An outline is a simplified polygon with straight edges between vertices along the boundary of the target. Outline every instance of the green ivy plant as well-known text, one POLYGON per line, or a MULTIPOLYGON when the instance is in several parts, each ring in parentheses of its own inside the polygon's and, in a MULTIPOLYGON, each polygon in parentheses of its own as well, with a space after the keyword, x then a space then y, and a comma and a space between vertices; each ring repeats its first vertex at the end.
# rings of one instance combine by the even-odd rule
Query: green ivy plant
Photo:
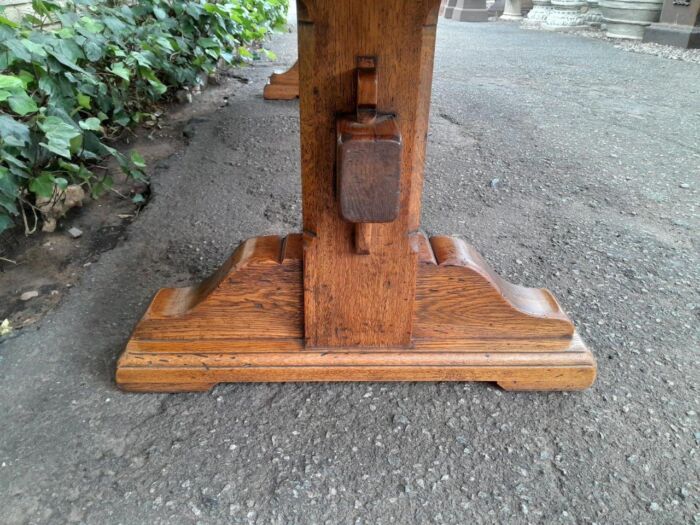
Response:
POLYGON ((62 5, 52 0, 33 0, 34 13, 17 22, 6 19, 0 9, 0 232, 13 226, 26 209, 32 208, 38 197, 51 198, 72 184, 80 184, 96 199, 112 186, 112 180, 107 171, 99 167, 99 161, 110 156, 116 159, 124 172, 136 180, 145 180, 143 158, 136 153, 127 158, 108 144, 127 128, 153 118, 157 103, 180 87, 196 85, 203 74, 213 73, 219 64, 257 58, 257 51, 250 50, 270 32, 285 22, 288 0, 141 0, 134 2, 111 0, 74 0, 62 5))

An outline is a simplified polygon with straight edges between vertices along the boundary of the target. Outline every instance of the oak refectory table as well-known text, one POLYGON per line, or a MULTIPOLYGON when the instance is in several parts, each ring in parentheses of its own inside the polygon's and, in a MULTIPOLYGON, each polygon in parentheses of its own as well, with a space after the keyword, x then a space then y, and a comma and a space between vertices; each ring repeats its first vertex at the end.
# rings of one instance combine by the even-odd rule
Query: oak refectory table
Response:
POLYGON ((303 233, 262 237, 246 240, 216 273, 196 287, 160 290, 134 331, 117 365, 116 380, 120 388, 131 391, 204 391, 221 382, 294 381, 494 381, 507 390, 572 390, 590 387, 597 373, 594 358, 575 331, 574 325, 548 290, 524 288, 502 280, 470 245, 456 237, 442 236, 427 238, 419 229, 423 172, 439 0, 298 0, 298 15, 303 233))

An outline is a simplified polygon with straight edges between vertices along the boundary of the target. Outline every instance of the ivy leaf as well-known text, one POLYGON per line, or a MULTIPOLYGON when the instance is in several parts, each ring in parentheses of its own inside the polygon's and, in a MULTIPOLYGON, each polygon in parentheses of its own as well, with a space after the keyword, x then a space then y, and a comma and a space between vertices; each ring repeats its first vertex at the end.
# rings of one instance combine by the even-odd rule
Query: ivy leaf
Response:
POLYGON ((114 122, 119 125, 123 127, 125 127, 129 125, 131 121, 131 119, 128 115, 124 114, 119 114, 121 115, 115 115, 113 119, 114 122))
POLYGON ((29 186, 30 191, 40 197, 49 198, 53 195, 54 189, 54 176, 47 172, 42 172, 41 175, 31 180, 29 186))
POLYGON ((11 55, 10 61, 12 62, 16 61, 27 62, 31 62, 32 58, 32 54, 25 47, 20 40, 14 39, 3 41, 3 45, 10 51, 11 55))
POLYGON ((38 107, 35 100, 24 92, 21 92, 10 97, 8 100, 9 105, 12 110, 19 115, 22 116, 38 111, 38 107))
POLYGON ((17 173, 21 173, 28 168, 25 162, 19 159, 15 156, 11 154, 6 150, 0 150, 0 157, 10 166, 10 170, 17 173), (13 168, 18 168, 18 170, 14 170, 13 168))
POLYGON ((28 13, 24 15, 24 21, 28 22, 34 26, 40 26, 44 23, 41 19, 30 13, 28 13))
POLYGON ((76 98, 78 102, 79 106, 85 109, 90 109, 91 105, 91 98, 87 95, 82 93, 78 93, 76 98))
POLYGON ((63 169, 71 173, 77 174, 80 170, 80 166, 76 164, 68 162, 61 160, 59 160, 59 166, 63 169))
POLYGON ((144 158, 137 152, 135 151, 131 153, 131 162, 138 168, 145 169, 146 165, 144 158))
POLYGON ((200 38, 197 42, 197 44, 201 47, 206 49, 211 48, 218 48, 220 47, 220 43, 216 40, 212 38, 200 38))
POLYGON ((87 30, 88 32, 98 34, 103 32, 105 28, 105 25, 99 21, 95 19, 90 17, 85 16, 80 18, 80 22, 83 28, 87 30))
POLYGON ((103 48, 104 47, 93 41, 87 41, 84 47, 84 51, 87 59, 91 62, 96 62, 100 60, 103 56, 103 48))
POLYGON ((157 78, 152 70, 143 67, 139 69, 140 74, 145 78, 154 89, 155 93, 158 95, 162 95, 167 91, 167 87, 157 78))
POLYGON ((30 71, 24 70, 20 70, 17 76, 23 83, 24 89, 26 90, 30 84, 34 83, 35 79, 35 74, 28 72, 30 71))
POLYGON ((31 53, 35 55, 44 58, 48 56, 43 46, 25 38, 20 41, 23 46, 31 53))
POLYGON ((13 176, 7 168, 0 166, 0 199, 2 199, 3 207, 9 212, 13 214, 17 214, 17 210, 15 206, 15 201, 20 189, 13 176))
POLYGON ((133 52, 129 55, 134 59, 135 59, 139 66, 147 67, 149 68, 153 67, 151 62, 150 61, 144 53, 137 52, 133 52))
POLYGON ((66 178, 62 177, 54 177, 54 182, 57 187, 62 191, 63 191, 67 188, 68 184, 68 180, 66 178))
POLYGON ((113 34, 119 34, 126 30, 128 26, 121 21, 117 18, 113 16, 107 16, 102 19, 102 21, 113 34))
POLYGON ((89 75, 90 74, 77 64, 78 59, 83 58, 83 54, 78 45, 73 40, 65 38, 55 40, 47 50, 49 54, 65 66, 76 71, 89 75))
POLYGON ((122 62, 117 62, 111 66, 110 71, 117 76, 127 81, 131 80, 130 79, 130 72, 126 65, 122 62))
POLYGON ((39 89, 43 91, 46 95, 51 96, 59 92, 59 85, 55 80, 48 76, 42 76, 39 80, 39 89))
MULTIPOLYGON (((14 224, 11 218, 7 215, 3 213, 0 213, 0 234, 4 231, 9 229, 14 226, 14 224)), ((3 17, 0 17, 0 21, 2 21, 1 18, 3 17)))
POLYGON ((22 147, 29 143, 30 141, 29 127, 23 123, 15 120, 9 116, 5 115, 0 115, 0 137, 7 145, 17 147, 22 147))
POLYGON ((79 122, 79 126, 84 130, 99 131, 101 128, 100 120, 95 117, 91 117, 87 119, 79 122))
POLYGON ((75 32, 72 28, 68 26, 65 26, 55 33, 62 39, 67 40, 71 39, 75 36, 75 32))
POLYGON ((149 78, 149 83, 154 89, 157 95, 162 95, 167 91, 167 87, 163 83, 156 79, 157 80, 150 80, 149 78))
POLYGON ((0 102, 3 102, 7 100, 12 94, 8 91, 4 90, 0 90, 0 102))
POLYGON ((153 8, 153 12, 156 18, 160 20, 165 20, 163 19, 167 18, 167 13, 162 8, 158 6, 154 6, 153 8))
POLYGON ((3 75, 0 74, 0 89, 7 90, 13 92, 20 90, 24 90, 24 84, 22 80, 17 76, 3 75))
POLYGON ((79 177, 86 182, 89 182, 94 176, 94 174, 89 170, 82 165, 81 164, 79 168, 78 175, 79 177))
POLYGON ((156 42, 162 47, 167 50, 171 52, 175 52, 171 42, 167 38, 163 37, 158 37, 157 39, 156 37, 156 42))
POLYGON ((148 183, 148 177, 141 171, 137 169, 130 169, 126 170, 127 175, 137 181, 142 181, 140 182, 148 183))
POLYGON ((45 134, 48 143, 39 143, 42 147, 58 155, 68 159, 71 159, 71 141, 82 134, 72 126, 63 121, 61 118, 54 116, 49 116, 44 121, 39 123, 39 126, 45 134))
POLYGON ((35 12, 43 16, 48 15, 53 11, 55 11, 59 8, 58 4, 49 0, 32 0, 32 7, 35 12))
POLYGON ((20 27, 19 24, 16 23, 3 16, 0 15, 0 24, 7 26, 11 28, 16 29, 20 27))
POLYGON ((91 193, 94 198, 98 198, 113 186, 113 180, 110 176, 106 176, 91 187, 92 189, 91 193))
POLYGON ((18 215, 19 212, 16 203, 16 198, 14 198, 0 194, 0 207, 5 209, 9 214, 14 215, 18 215))

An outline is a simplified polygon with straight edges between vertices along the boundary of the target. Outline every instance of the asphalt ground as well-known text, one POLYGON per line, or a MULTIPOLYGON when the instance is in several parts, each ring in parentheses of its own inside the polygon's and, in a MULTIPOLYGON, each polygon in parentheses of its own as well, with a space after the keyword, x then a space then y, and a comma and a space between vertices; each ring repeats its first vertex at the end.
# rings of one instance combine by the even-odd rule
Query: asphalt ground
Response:
POLYGON ((153 168, 153 200, 128 230, 128 237, 89 266, 65 299, 39 323, 0 343, 0 522, 116 524, 306 523, 518 523, 683 524, 699 522, 698 330, 700 313, 697 208, 700 183, 700 65, 618 50, 605 41, 564 34, 524 30, 507 23, 468 24, 441 20, 438 34, 422 224, 428 234, 457 234, 472 242, 503 276, 516 283, 552 289, 599 360, 599 377, 592 389, 579 393, 505 393, 493 385, 476 383, 328 384, 224 384, 205 394, 151 395, 119 393, 113 379, 115 360, 156 289, 197 282, 218 267, 241 240, 252 236, 300 230, 298 103, 262 101, 261 95, 266 76, 296 59, 295 35, 281 35, 272 42, 279 60, 239 71, 252 81, 220 87, 231 92, 228 105, 198 117, 190 124, 190 145, 153 168))

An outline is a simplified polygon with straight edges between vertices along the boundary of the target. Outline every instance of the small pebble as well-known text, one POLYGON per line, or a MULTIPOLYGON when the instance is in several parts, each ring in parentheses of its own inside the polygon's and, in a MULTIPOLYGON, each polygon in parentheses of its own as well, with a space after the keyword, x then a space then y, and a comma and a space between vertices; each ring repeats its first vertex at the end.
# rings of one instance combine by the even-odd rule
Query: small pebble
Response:
POLYGON ((183 89, 179 89, 175 94, 175 97, 179 104, 188 104, 192 102, 193 98, 191 92, 188 91, 183 89))
POLYGON ((410 423, 408 419, 405 415, 396 414, 395 416, 394 414, 393 420, 394 424, 398 424, 407 425, 410 423))
POLYGON ((35 290, 31 290, 33 291, 28 291, 21 294, 20 299, 23 301, 27 301, 39 296, 39 292, 35 290))
POLYGON ((82 236, 84 232, 80 229, 76 227, 72 227, 68 230, 68 234, 73 238, 76 239, 82 236))

